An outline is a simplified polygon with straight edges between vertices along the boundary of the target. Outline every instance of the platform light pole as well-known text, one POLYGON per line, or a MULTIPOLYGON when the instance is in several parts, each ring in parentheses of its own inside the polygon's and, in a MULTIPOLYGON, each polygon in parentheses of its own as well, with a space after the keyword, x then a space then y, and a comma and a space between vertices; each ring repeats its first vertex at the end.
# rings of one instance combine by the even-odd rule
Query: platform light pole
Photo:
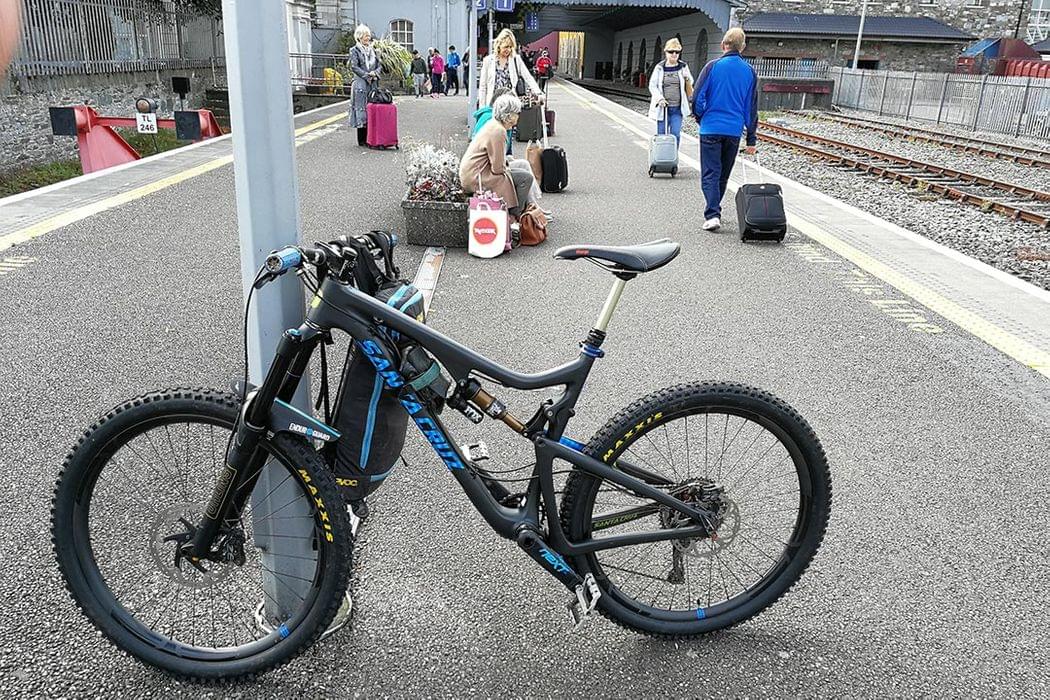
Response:
MULTIPOLYGON (((285 0, 222 0, 234 161, 242 285, 246 295, 269 251, 300 241, 299 199, 294 138, 285 0)), ((308 501, 301 499, 282 511, 282 520, 260 518, 255 520, 255 544, 260 547, 264 567, 276 574, 263 577, 268 618, 284 618, 298 606, 298 596, 305 596, 303 579, 311 579, 309 539, 297 539, 298 532, 288 532, 289 524, 311 525, 308 501), (302 514, 306 520, 291 519, 302 514), (274 536, 280 527, 281 537, 274 536)), ((255 293, 247 324, 249 379, 260 384, 284 330, 299 327, 303 318, 304 298, 296 276, 288 275, 255 293)), ((295 485, 279 474, 275 466, 264 467, 252 496, 252 513, 269 514, 273 503, 285 504, 296 499, 295 485)), ((294 401, 299 408, 309 411, 309 393, 305 378, 294 401)))
POLYGON ((852 67, 855 71, 858 67, 861 44, 867 9, 868 4, 868 0, 864 0, 862 6, 862 10, 860 18, 856 44, 855 49, 852 67))
POLYGON ((478 0, 470 0, 469 7, 468 31, 470 35, 469 52, 469 60, 464 64, 469 77, 467 81, 468 100, 467 119, 469 127, 473 129, 475 122, 474 113, 477 107, 478 97, 478 75, 480 71, 476 69, 478 44, 477 40, 478 28, 478 0))

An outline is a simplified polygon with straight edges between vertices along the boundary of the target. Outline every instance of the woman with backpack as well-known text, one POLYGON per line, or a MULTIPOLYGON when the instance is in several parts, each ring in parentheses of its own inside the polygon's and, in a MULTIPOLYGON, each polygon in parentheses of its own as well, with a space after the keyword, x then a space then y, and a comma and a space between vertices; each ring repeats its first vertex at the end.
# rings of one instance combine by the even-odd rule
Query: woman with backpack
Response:
POLYGON ((666 43, 664 49, 665 59, 654 66, 648 85, 651 95, 649 118, 657 121, 657 133, 672 133, 680 145, 681 128, 683 117, 691 115, 690 104, 693 88, 693 78, 688 66, 680 60, 682 49, 680 41, 676 38, 671 38, 666 43))

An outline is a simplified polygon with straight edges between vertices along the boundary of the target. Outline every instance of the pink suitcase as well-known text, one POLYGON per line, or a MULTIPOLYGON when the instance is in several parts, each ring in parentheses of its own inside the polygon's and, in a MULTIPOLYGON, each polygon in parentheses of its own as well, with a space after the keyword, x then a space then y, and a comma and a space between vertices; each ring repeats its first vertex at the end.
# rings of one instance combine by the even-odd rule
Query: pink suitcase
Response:
POLYGON ((398 140, 397 110, 395 104, 368 103, 367 108, 367 133, 366 142, 369 147, 378 148, 398 148, 398 140))

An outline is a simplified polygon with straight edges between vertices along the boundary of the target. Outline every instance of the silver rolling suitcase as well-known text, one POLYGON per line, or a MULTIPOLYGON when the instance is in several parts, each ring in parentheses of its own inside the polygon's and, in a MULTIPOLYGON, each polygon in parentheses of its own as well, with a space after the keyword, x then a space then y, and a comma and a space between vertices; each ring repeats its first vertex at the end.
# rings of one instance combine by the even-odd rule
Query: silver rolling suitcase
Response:
POLYGON ((649 176, 653 177, 655 173, 666 173, 674 177, 678 170, 678 145, 676 137, 672 134, 666 132, 669 125, 667 111, 665 107, 663 120, 665 134, 658 133, 651 138, 649 150, 649 176))

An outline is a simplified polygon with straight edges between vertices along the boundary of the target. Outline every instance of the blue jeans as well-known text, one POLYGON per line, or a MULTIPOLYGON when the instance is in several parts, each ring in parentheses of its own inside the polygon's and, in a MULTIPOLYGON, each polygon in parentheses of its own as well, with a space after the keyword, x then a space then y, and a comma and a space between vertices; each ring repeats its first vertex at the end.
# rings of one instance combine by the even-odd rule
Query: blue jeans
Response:
POLYGON ((700 135, 701 185, 706 204, 704 215, 705 221, 721 216, 721 201, 724 196, 739 147, 740 136, 700 135))
POLYGON ((683 117, 681 107, 667 107, 667 127, 664 120, 658 120, 657 125, 657 134, 673 133, 680 147, 680 136, 683 117))

